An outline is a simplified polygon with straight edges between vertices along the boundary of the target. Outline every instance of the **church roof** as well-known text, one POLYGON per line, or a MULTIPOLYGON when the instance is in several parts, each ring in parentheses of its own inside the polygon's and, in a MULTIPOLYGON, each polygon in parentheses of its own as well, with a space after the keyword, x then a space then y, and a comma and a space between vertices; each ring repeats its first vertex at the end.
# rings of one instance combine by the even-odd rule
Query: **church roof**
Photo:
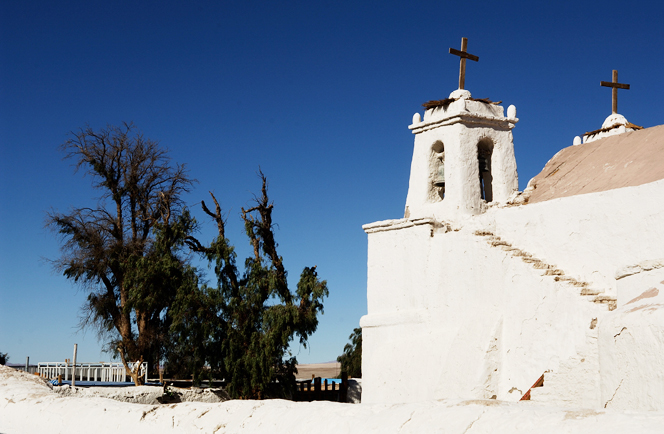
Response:
POLYGON ((532 203, 581 194, 597 192, 631 186, 636 186, 664 179, 664 124, 651 128, 629 132, 566 148, 557 153, 546 165, 542 171, 529 184, 530 193, 527 203, 532 203))

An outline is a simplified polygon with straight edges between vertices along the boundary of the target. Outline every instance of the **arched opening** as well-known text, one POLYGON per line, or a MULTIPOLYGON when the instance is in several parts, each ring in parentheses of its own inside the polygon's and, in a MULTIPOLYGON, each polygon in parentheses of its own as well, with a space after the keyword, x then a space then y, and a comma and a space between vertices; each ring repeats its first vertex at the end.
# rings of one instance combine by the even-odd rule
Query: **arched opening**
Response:
POLYGON ((493 202, 492 179, 493 181, 492 172, 492 164, 493 143, 488 139, 483 139, 478 144, 478 158, 479 178, 481 198, 487 202, 493 202))
POLYGON ((431 146, 430 168, 430 172, 432 175, 432 180, 431 195, 433 200, 438 201, 444 199, 445 193, 445 154, 444 145, 441 141, 437 141, 431 146))

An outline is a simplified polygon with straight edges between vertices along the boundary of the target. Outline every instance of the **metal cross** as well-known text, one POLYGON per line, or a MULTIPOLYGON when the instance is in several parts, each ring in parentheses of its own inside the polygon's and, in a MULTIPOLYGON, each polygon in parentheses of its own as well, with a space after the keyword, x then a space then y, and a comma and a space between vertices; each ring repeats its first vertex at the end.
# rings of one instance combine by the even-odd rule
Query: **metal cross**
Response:
POLYGON ((602 81, 600 82, 601 86, 608 87, 612 87, 612 113, 617 114, 617 109, 618 89, 625 89, 630 90, 630 84, 624 84, 618 83, 618 71, 613 69, 612 82, 608 82, 602 81))
POLYGON ((461 45, 461 51, 449 47, 449 53, 460 57, 460 62, 459 85, 459 89, 464 89, 465 81, 465 74, 466 58, 475 61, 479 61, 479 57, 466 52, 467 48, 467 38, 463 37, 461 45))

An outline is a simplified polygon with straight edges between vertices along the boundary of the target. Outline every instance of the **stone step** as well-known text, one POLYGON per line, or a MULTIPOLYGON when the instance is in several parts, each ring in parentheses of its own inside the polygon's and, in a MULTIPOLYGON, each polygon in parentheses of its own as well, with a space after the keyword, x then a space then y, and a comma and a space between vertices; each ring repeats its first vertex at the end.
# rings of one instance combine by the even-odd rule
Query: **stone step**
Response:
POLYGON ((615 310, 617 307, 617 299, 614 297, 606 295, 598 295, 597 297, 593 299, 593 302, 601 304, 606 304, 608 307, 609 311, 615 310))
POLYGON ((598 289, 586 287, 585 287, 580 291, 580 295, 585 296, 596 296, 602 294, 604 291, 598 289))
POLYGON ((602 295, 604 291, 594 288, 590 288, 590 283, 584 281, 578 280, 571 276, 565 275, 565 272, 554 265, 548 264, 535 257, 530 253, 517 248, 489 231, 480 230, 473 232, 477 236, 486 237, 488 244, 493 247, 499 247, 510 254, 512 257, 519 258, 524 262, 530 264, 535 270, 544 270, 542 276, 552 276, 556 282, 565 283, 573 287, 580 288, 579 296, 594 296, 593 303, 606 304, 609 310, 614 310, 617 306, 616 298, 610 296, 602 295))

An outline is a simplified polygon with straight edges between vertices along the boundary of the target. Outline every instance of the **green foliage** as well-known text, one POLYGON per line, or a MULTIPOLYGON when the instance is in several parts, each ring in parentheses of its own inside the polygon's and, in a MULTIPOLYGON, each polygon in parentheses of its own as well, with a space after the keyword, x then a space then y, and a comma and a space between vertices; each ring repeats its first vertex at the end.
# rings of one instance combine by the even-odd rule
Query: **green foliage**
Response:
POLYGON ((351 377, 358 378, 362 378, 362 329, 358 327, 354 329, 352 334, 349 337, 351 343, 345 345, 343 354, 337 358, 337 361, 341 363, 341 371, 346 373, 351 377))
MULTIPOLYGON (((189 379, 193 377, 193 383, 196 387, 205 379, 211 379, 213 373, 210 368, 209 363, 219 358, 219 354, 221 343, 225 338, 223 322, 218 314, 221 308, 220 294, 218 290, 202 285, 201 287, 178 293, 168 314, 170 326, 169 339, 165 353, 166 361, 166 376, 170 378, 189 379)), ((218 368, 215 373, 219 374, 218 368)))
POLYGON ((8 354, 0 352, 0 365, 4 365, 8 362, 9 358, 8 354))
MULTIPOLYGON (((197 225, 180 198, 193 184, 183 166, 171 164, 166 152, 155 142, 145 138, 130 124, 95 131, 88 127, 72 134, 62 148, 92 180, 92 186, 102 192, 96 207, 75 208, 67 214, 50 213, 47 224, 62 237, 62 256, 54 262, 55 269, 90 292, 83 310, 82 325, 96 328, 107 349, 120 357, 128 371, 128 362, 147 362, 153 373, 161 360, 167 359, 167 370, 171 375, 194 379, 194 383, 213 376, 226 379, 230 396, 246 398, 287 397, 294 389, 296 359, 288 354, 289 344, 296 338, 306 347, 308 337, 317 329, 319 312, 323 312, 322 299, 328 295, 327 282, 319 280, 315 266, 305 268, 294 292, 289 289, 285 270, 274 239, 271 204, 267 196, 267 182, 262 173, 262 194, 254 207, 241 212, 254 255, 244 261, 244 272, 239 272, 234 249, 224 234, 225 226, 220 207, 214 196, 215 212, 210 211, 203 202, 203 210, 217 222, 218 235, 207 248, 192 236, 197 225), (200 284, 199 271, 190 265, 187 247, 205 257, 215 268, 217 287, 200 284)), ((136 373, 130 372, 137 385, 145 380, 136 373)))
POLYGON ((287 397, 294 391, 296 359, 288 354, 288 346, 295 337, 306 347, 308 337, 317 329, 318 314, 323 312, 322 299, 328 295, 327 282, 319 280, 315 266, 304 268, 294 293, 288 288, 286 272, 273 235, 271 215, 273 207, 267 196, 267 182, 262 173, 262 197, 256 199, 256 206, 242 212, 246 232, 254 252, 253 257, 246 258, 243 274, 238 271, 234 249, 225 235, 225 225, 217 199, 212 195, 216 208, 212 213, 203 202, 203 210, 217 222, 218 235, 207 248, 190 236, 188 240, 193 250, 202 253, 214 267, 218 285, 215 289, 204 287, 195 297, 195 302, 182 303, 175 314, 172 328, 183 339, 191 339, 184 344, 200 349, 195 358, 200 369, 204 361, 213 372, 226 380, 228 393, 235 398, 261 399, 268 397, 287 397), (204 327, 201 318, 207 318, 204 327))
MULTIPOLYGON (((182 166, 171 164, 166 152, 156 142, 145 138, 130 123, 119 127, 112 126, 96 131, 88 127, 72 134, 62 147, 68 158, 75 160, 77 169, 82 169, 92 178, 92 186, 102 193, 95 207, 75 208, 67 214, 50 213, 47 224, 62 237, 62 256, 53 262, 55 269, 90 292, 83 308, 82 325, 95 327, 108 350, 120 356, 128 371, 128 362, 147 361, 151 370, 156 367, 168 333, 167 312, 179 292, 197 287, 197 277, 183 253, 186 238, 197 226, 180 200, 180 195, 188 191, 193 183, 182 166)), ((131 376, 138 385, 145 380, 136 374, 131 376)))

